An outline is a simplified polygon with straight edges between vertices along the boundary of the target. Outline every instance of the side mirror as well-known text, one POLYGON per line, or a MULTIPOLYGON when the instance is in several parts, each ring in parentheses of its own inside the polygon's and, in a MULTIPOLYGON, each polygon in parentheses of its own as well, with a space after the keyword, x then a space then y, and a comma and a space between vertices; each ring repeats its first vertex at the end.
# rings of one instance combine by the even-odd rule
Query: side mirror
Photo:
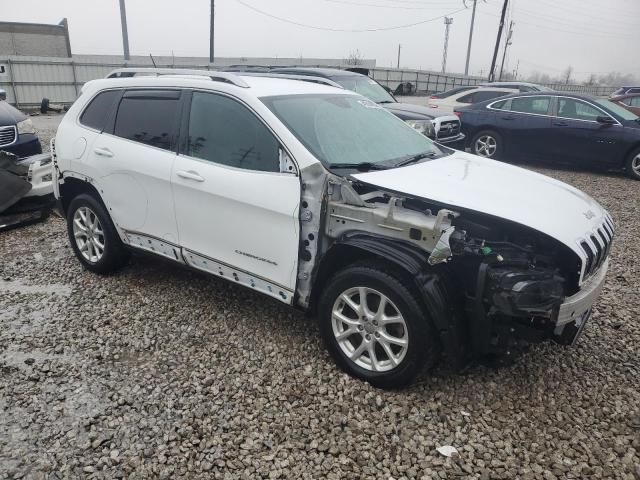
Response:
POLYGON ((596 119, 597 122, 604 125, 611 125, 616 124, 616 122, 612 117, 603 115, 604 116, 598 116, 596 119))

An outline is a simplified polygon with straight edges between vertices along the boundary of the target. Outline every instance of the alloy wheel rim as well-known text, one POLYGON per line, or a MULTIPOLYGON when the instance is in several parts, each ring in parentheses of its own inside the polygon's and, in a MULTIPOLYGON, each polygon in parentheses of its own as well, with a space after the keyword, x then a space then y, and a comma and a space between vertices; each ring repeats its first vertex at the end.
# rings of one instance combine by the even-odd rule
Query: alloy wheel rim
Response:
POLYGON ((633 158, 633 159, 631 163, 632 170, 633 170, 635 174, 640 176, 640 153, 633 158))
POLYGON ((485 157, 492 157, 495 153, 497 149, 497 142, 495 138, 489 135, 485 135, 480 137, 476 140, 475 147, 475 151, 477 155, 485 157))
POLYGON ((404 317, 398 308, 387 296, 376 290, 366 287, 354 287, 343 292, 335 301, 332 310, 332 330, 339 347, 349 360, 364 369, 374 372, 384 372, 394 369, 402 362, 406 355, 409 343, 407 326, 404 317))
POLYGON ((101 259, 104 254, 105 244, 105 238, 102 226, 96 214, 89 207, 81 207, 74 213, 73 224, 73 229, 74 237, 77 247, 84 259, 91 263, 96 263, 101 259))

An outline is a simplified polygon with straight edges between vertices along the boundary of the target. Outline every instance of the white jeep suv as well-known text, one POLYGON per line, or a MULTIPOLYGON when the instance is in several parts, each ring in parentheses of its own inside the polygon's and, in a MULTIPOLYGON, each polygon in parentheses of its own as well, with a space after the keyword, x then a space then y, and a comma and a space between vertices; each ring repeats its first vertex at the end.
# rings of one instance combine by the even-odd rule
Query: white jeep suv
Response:
POLYGON ((604 282, 614 230, 610 216, 597 202, 575 188, 530 171, 439 146, 378 105, 350 91, 298 80, 204 71, 121 70, 107 79, 89 82, 62 121, 54 141, 55 194, 67 219, 70 242, 80 262, 93 273, 111 273, 123 265, 129 251, 144 250, 252 289, 284 303, 314 313, 330 354, 344 370, 379 387, 396 387, 410 383, 417 373, 443 356, 457 368, 473 357, 490 354, 513 355, 522 344, 551 338, 566 344, 576 342, 604 282))

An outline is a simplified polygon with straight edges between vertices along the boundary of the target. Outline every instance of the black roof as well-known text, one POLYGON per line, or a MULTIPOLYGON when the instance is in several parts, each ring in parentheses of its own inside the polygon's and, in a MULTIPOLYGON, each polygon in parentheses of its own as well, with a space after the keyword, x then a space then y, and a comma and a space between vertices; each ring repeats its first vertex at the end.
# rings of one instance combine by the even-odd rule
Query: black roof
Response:
POLYGON ((364 75, 346 70, 334 68, 303 67, 283 67, 281 68, 275 68, 271 70, 271 72, 314 76, 326 78, 330 79, 335 77, 354 76, 361 77, 364 75))

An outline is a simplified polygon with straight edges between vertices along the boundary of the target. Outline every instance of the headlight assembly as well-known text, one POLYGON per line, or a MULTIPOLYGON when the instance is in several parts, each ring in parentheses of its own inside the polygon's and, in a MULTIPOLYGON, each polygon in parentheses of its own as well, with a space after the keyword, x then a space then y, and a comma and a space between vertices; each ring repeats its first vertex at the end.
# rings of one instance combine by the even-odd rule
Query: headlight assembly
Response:
POLYGON ((435 138, 435 129, 433 124, 431 120, 406 120, 405 123, 419 132, 426 136, 431 138, 435 138))
POLYGON ((35 134, 36 130, 30 118, 26 119, 16 124, 18 134, 35 134))
POLYGON ((502 313, 513 316, 529 316, 534 315, 549 316, 555 307, 559 306, 564 299, 563 286, 563 279, 552 272, 539 272, 527 270, 510 269, 506 267, 491 269, 487 277, 488 288, 487 292, 493 307, 502 313))

